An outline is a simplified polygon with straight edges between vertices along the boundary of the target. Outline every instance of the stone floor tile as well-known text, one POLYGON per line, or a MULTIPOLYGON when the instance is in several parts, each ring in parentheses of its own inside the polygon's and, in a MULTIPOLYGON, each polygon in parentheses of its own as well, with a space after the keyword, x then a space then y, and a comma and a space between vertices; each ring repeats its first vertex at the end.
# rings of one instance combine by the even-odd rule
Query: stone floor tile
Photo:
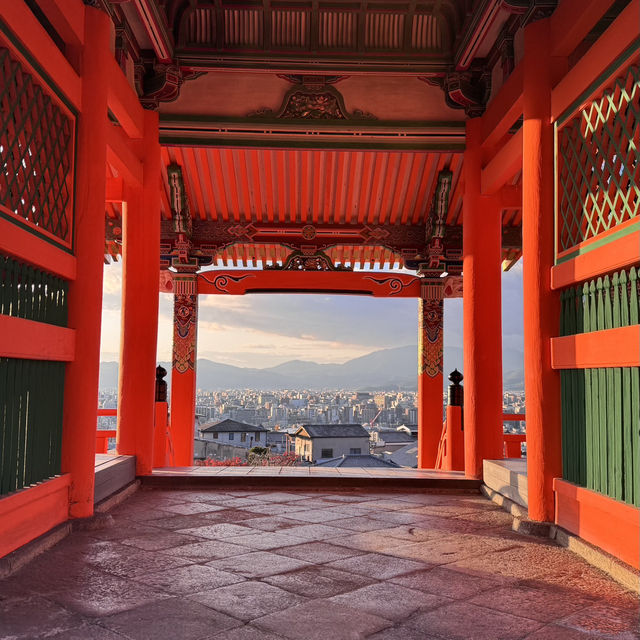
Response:
POLYGON ((377 616, 373 616, 326 600, 318 599, 253 620, 253 625, 293 640, 326 640, 330 638, 334 640, 351 640, 364 637, 391 625, 389 621, 377 616))
POLYGON ((372 583, 373 579, 363 576, 329 568, 325 566, 313 565, 293 571, 266 577, 262 581, 285 589, 293 593, 312 598, 325 598, 349 591, 372 583))
POLYGON ((242 526, 247 526, 257 530, 268 531, 285 531, 292 527, 299 526, 299 522, 278 515, 257 517, 252 513, 250 518, 242 521, 242 526))
POLYGON ((318 510, 315 509, 311 510, 299 511, 286 514, 286 517, 294 520, 298 520, 302 522, 315 523, 322 523, 329 522, 333 520, 341 520, 346 517, 344 513, 334 511, 330 509, 324 509, 318 510))
POLYGON ((211 503, 199 502, 184 502, 186 503, 166 506, 163 510, 181 515, 187 515, 210 512, 220 511, 224 509, 224 506, 216 505, 211 503))
POLYGON ((448 564, 467 558, 483 557, 489 553, 497 553, 502 549, 511 549, 515 546, 512 541, 491 537, 472 534, 453 534, 430 539, 428 542, 408 543, 388 549, 386 553, 404 558, 419 560, 433 565, 448 564))
POLYGON ((373 513, 379 513, 383 511, 393 511, 413 508, 414 506, 394 497, 389 497, 389 493, 385 495, 378 498, 378 499, 362 503, 358 505, 361 508, 369 510, 373 513))
POLYGON ((232 544, 241 545, 249 549, 260 550, 268 550, 282 548, 299 544, 300 540, 296 537, 290 536, 285 533, 273 532, 266 532, 262 531, 258 532, 252 531, 252 534, 248 535, 232 536, 224 539, 232 544))
POLYGON ((247 622, 275 611, 279 611, 304 602, 306 598, 283 590, 275 586, 256 581, 246 581, 239 584, 231 585, 190 595, 189 598, 240 620, 247 622))
POLYGON ((0 582, 0 602, 7 599, 28 598, 37 595, 45 595, 73 588, 80 584, 89 583, 104 577, 104 573, 90 565, 65 555, 47 553, 37 558, 36 563, 30 563, 16 573, 0 582))
POLYGON ((320 497, 316 496, 302 499, 295 502, 296 506, 304 507, 308 510, 313 509, 320 509, 339 506, 345 506, 338 503, 327 500, 326 497, 320 497))
POLYGON ((469 601, 474 604, 509 613, 513 613, 542 622, 551 622, 563 618, 592 604, 592 601, 587 599, 572 591, 550 590, 539 589, 517 585, 512 585, 498 589, 495 589, 475 597, 469 601))
MULTIPOLYGON (((178 490, 172 493, 170 497, 180 504, 184 504, 186 502, 222 502, 235 498, 227 492, 224 492, 204 489, 206 490, 178 490)), ((157 490, 163 493, 165 491, 157 490)))
POLYGON ((276 574, 294 570, 310 564, 304 561, 275 554, 270 552, 258 551, 213 561, 207 564, 207 566, 248 578, 262 578, 276 574))
POLYGON ((243 581, 243 577, 208 566, 193 564, 184 567, 147 574, 137 577, 138 581, 155 589, 169 593, 182 595, 197 592, 206 589, 213 589, 243 581))
POLYGON ((395 523, 387 522, 381 520, 368 517, 359 517, 355 516, 339 520, 331 520, 331 526, 338 527, 351 531, 358 532, 366 532, 393 528, 397 526, 395 523))
POLYGON ((160 531, 150 535, 140 536, 120 540, 120 543, 126 545, 149 551, 154 551, 168 549, 199 541, 199 538, 176 533, 160 531))
POLYGON ((303 560, 317 564, 321 564, 332 561, 357 555, 362 555, 362 551, 341 546, 334 545, 324 542, 316 541, 288 547, 276 550, 278 554, 303 560))
POLYGON ((634 640, 640 638, 640 622, 638 610, 621 609, 601 604, 596 604, 583 609, 555 623, 561 626, 568 627, 584 633, 596 634, 608 638, 620 638, 620 640, 634 640))
POLYGON ((98 617, 120 612, 145 604, 166 598, 168 594, 149 586, 141 585, 131 579, 122 578, 103 573, 93 576, 87 580, 80 581, 64 590, 52 593, 47 597, 66 608, 77 612, 85 616, 98 617))
POLYGON ((310 494, 305 493, 291 492, 269 492, 260 494, 260 499, 264 502, 272 502, 276 503, 287 502, 292 502, 304 500, 310 497, 310 494))
POLYGON ((529 635, 526 636, 526 640, 594 640, 597 638, 601 639, 603 636, 595 636, 590 633, 584 633, 577 630, 552 624, 543 627, 529 635))
POLYGON ((245 554, 248 552, 247 547, 229 543, 218 540, 207 540, 163 550, 162 553, 187 559, 199 563, 203 563, 222 558, 245 554))
POLYGON ((495 611, 464 602, 458 602, 424 613, 418 613, 404 623, 426 634, 431 634, 453 640, 520 640, 541 627, 541 623, 509 614, 495 611))
POLYGON ((452 562, 451 567, 478 575, 495 577, 500 576, 512 579, 530 579, 550 576, 558 571, 566 570, 579 560, 571 553, 549 542, 545 542, 534 538, 527 539, 523 537, 519 544, 514 544, 502 550, 484 551, 452 562))
POLYGON ((306 507, 298 505, 294 502, 290 503, 265 503, 255 506, 248 506, 243 509, 256 515, 261 514, 265 516, 272 516, 288 514, 307 510, 306 507))
POLYGON ((338 493, 333 494, 327 494, 323 497, 326 499, 333 502, 352 503, 361 503, 370 501, 376 499, 376 497, 371 495, 362 494, 338 493))
POLYGON ((390 582, 382 582, 329 598, 331 601, 348 606, 354 609, 382 617, 389 620, 400 621, 404 620, 418 609, 432 609, 450 603, 451 599, 406 588, 390 582))
POLYGON ((225 631, 206 640, 283 640, 282 636, 269 633, 250 625, 245 625, 231 630, 225 631))
POLYGON ((407 542, 424 542, 440 535, 440 531, 435 531, 422 524, 416 524, 414 525, 402 525, 398 526, 392 525, 384 531, 384 535, 406 541, 407 542))
POLYGON ((374 552, 387 552, 395 548, 406 545, 406 542, 397 538, 387 536, 383 529, 378 531, 372 531, 349 535, 345 535, 331 539, 332 543, 366 551, 374 552))
POLYGON ((247 534, 253 534, 254 532, 251 528, 229 523, 221 523, 217 524, 212 524, 193 528, 189 528, 178 530, 182 534, 196 536, 209 539, 227 539, 232 536, 237 536, 247 534))
POLYGON ((116 540, 138 536, 151 535, 158 531, 156 523, 159 520, 148 521, 142 524, 122 519, 114 518, 114 522, 112 526, 87 532, 89 536, 96 540, 102 541, 111 540, 116 540))
POLYGON ((374 512, 370 513, 369 517, 376 520, 381 520, 384 522, 400 525, 401 524, 414 524, 420 522, 425 518, 422 515, 410 513, 405 511, 382 511, 380 512, 374 512))
POLYGON ((125 509, 121 506, 114 509, 111 515, 117 520, 123 520, 135 522, 143 525, 149 521, 163 517, 169 516, 172 512, 168 511, 170 504, 162 508, 150 507, 152 508, 146 508, 141 505, 140 506, 136 505, 132 506, 127 505, 125 509))
POLYGON ((453 516, 455 519, 482 527, 502 527, 507 529, 511 528, 513 521, 513 516, 509 513, 501 509, 488 511, 482 510, 470 511, 461 515, 453 516))
MULTIPOLYGON (((148 526, 147 533, 151 533, 155 532, 159 529, 174 531, 186 528, 193 528, 221 522, 221 515, 227 511, 220 511, 196 514, 198 516, 188 515, 180 515, 168 514, 167 516, 148 521, 148 526)), ((143 533, 137 535, 145 535, 143 533)))
POLYGON ((44 630, 41 635, 32 636, 33 640, 38 640, 46 638, 48 640, 123 640, 123 636, 100 626, 97 624, 85 624, 76 628, 61 631, 52 635, 50 630, 44 630))
POLYGON ((373 553, 363 555, 339 560, 327 564, 329 567, 349 572, 353 572, 373 578, 383 580, 422 569, 426 568, 424 563, 403 559, 381 554, 373 553))
POLYGON ((431 635, 427 635, 422 631, 405 625, 399 624, 367 637, 367 640, 443 640, 442 636, 437 637, 431 635))
POLYGON ((56 603, 52 602, 40 597, 34 597, 18 601, 12 600, 0 601, 0 640, 32 639, 44 630, 59 632, 78 626, 82 623, 82 619, 56 603))
POLYGON ((113 542, 105 542, 103 547, 90 554, 85 556, 86 562, 98 569, 120 577, 132 577, 157 571, 176 568, 190 564, 190 560, 173 556, 164 555, 156 552, 146 551, 113 542))
POLYGON ((236 497, 234 498, 227 496, 227 498, 219 502, 219 504, 223 505, 225 509, 232 508, 242 508, 250 506, 255 506, 259 505, 264 504, 263 500, 258 496, 253 498, 249 497, 236 497))
POLYGON ((198 640, 212 637, 217 633, 242 625, 239 621, 200 604, 183 598, 172 598, 140 607, 129 611, 104 618, 101 622, 104 626, 132 640, 198 640))
MULTIPOLYGON (((286 534, 293 536, 301 540, 311 541, 328 539, 343 535, 345 532, 344 530, 330 525, 318 524, 310 524, 304 525, 295 526, 286 530, 286 534)), ((296 522, 292 520, 291 522, 296 522)))
POLYGON ((520 581, 520 585, 553 590, 560 589, 569 590, 583 597, 619 608, 626 608, 638 610, 639 605, 638 594, 627 590, 604 574, 584 562, 576 564, 572 561, 564 568, 557 566, 552 572, 529 579, 520 581))
POLYGON ((483 592, 500 587, 502 583, 493 579, 489 575, 485 578, 456 571, 442 566, 395 577, 389 581, 409 588, 419 590, 434 594, 439 594, 455 600, 467 599, 483 592))

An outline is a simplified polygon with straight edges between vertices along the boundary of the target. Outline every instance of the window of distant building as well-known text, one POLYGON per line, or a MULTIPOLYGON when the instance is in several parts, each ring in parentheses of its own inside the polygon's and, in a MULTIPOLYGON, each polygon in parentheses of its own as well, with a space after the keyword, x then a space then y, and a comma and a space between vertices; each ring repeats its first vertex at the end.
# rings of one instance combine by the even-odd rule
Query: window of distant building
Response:
POLYGON ((332 458, 333 456, 333 449, 322 449, 321 452, 321 458, 332 458))
POLYGON ((360 455, 361 453, 361 448, 350 448, 350 455, 360 455))
POLYGON ((246 433, 242 433, 241 436, 241 442, 246 442, 247 433, 246 435, 246 433))
POLYGON ((214 432, 213 434, 213 438, 216 439, 218 439, 219 435, 218 432, 214 432))
POLYGON ((228 439, 230 440, 234 440, 234 433, 230 432, 232 433, 229 433, 229 435, 228 439))
POLYGON ((260 432, 256 432, 255 436, 255 440, 258 441, 262 438, 259 437, 261 436, 260 432))

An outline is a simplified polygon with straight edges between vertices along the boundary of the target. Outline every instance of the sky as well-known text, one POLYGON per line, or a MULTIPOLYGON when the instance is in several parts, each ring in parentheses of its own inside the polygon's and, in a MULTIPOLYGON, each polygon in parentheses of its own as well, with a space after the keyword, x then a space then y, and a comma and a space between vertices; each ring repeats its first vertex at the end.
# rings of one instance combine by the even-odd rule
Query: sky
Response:
MULTIPOLYGON (((417 299, 385 299, 351 296, 253 294, 245 296, 200 296, 198 335, 198 357, 238 366, 261 368, 273 366, 294 359, 309 360, 321 363, 341 363, 380 349, 417 344, 417 299)), ((101 352, 101 361, 118 361, 121 297, 121 262, 105 265, 104 275, 101 352)), ((522 290, 522 260, 503 275, 503 348, 522 351, 523 335, 522 290)), ((170 361, 172 345, 172 294, 160 294, 157 361, 170 361)), ((445 346, 462 347, 462 299, 445 300, 445 346)))

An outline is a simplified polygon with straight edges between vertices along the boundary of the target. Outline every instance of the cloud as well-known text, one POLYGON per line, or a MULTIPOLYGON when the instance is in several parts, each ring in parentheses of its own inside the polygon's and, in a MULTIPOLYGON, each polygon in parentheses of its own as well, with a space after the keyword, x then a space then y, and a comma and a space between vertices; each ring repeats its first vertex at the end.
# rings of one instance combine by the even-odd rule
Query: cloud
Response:
MULTIPOLYGON (((220 362, 242 366, 263 367, 294 359, 314 360, 318 362, 341 362, 384 348, 417 344, 418 305, 415 299, 380 299, 362 296, 255 294, 244 296, 210 295, 199 297, 198 355, 220 362)), ((521 351, 523 342, 522 279, 521 262, 502 276, 503 298, 502 326, 504 348, 521 351)), ((117 354, 119 350, 121 268, 119 264, 105 266, 105 287, 101 354, 117 354)), ((173 336, 173 299, 171 294, 160 294, 157 359, 165 361, 170 360, 173 336)), ((463 343, 463 312, 461 299, 445 300, 445 346, 460 347, 463 343)))

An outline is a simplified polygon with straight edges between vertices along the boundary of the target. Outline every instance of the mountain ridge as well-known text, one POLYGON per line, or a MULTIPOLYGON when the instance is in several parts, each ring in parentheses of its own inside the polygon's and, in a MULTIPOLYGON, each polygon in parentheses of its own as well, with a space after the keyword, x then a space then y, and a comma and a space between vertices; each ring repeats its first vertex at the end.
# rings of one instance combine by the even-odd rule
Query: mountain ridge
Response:
MULTIPOLYGON (((326 364, 296 359, 265 368, 240 367, 216 362, 208 359, 197 359, 197 388, 209 391, 240 389, 282 390, 287 389, 344 389, 415 390, 417 386, 417 345, 381 349, 349 360, 341 364, 326 364)), ((503 353, 504 391, 523 389, 523 352, 511 349, 503 353)), ((448 385, 447 376, 455 368, 463 370, 462 348, 457 347, 444 347, 444 385, 448 385)), ((117 388, 118 366, 117 362, 102 362, 100 366, 100 390, 117 388)), ((169 372, 166 380, 170 382, 170 363, 160 362, 169 372)))

